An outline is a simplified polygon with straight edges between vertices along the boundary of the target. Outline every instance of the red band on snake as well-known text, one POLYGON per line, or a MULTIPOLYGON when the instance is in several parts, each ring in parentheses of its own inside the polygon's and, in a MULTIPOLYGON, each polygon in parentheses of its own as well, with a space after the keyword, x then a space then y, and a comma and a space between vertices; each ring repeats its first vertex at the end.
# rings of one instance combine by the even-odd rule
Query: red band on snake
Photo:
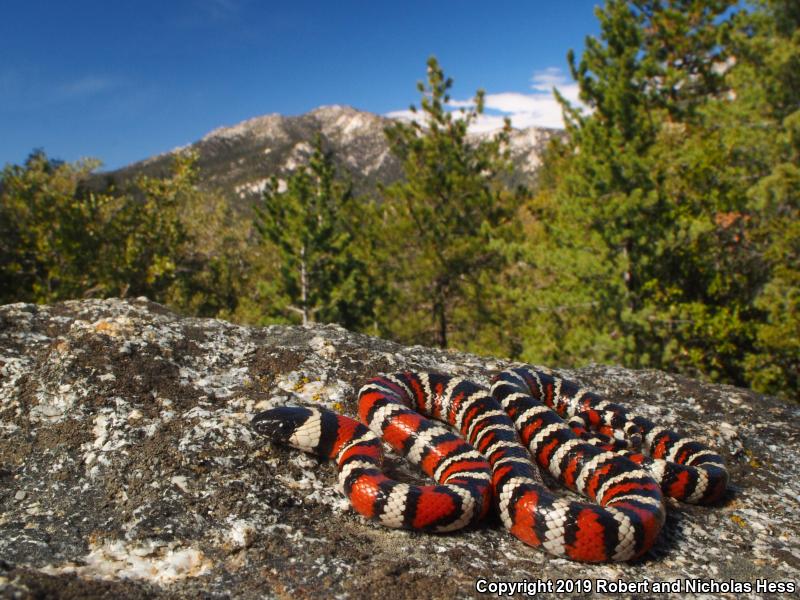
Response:
POLYGON ((359 392, 359 415, 365 425, 322 408, 281 407, 260 413, 252 420, 255 430, 275 440, 336 461, 340 484, 356 511, 387 526, 437 532, 452 531, 476 522, 487 513, 493 500, 503 524, 523 542, 577 561, 624 561, 641 556, 653 545, 665 519, 662 492, 688 502, 713 502, 724 492, 728 478, 722 459, 702 445, 656 426, 645 418, 629 416, 621 406, 612 404, 566 380, 526 368, 507 370, 496 377, 491 392, 467 380, 439 374, 401 373, 371 379, 359 392), (391 480, 381 471, 381 444, 376 434, 439 482, 434 486, 415 486, 391 480), (556 498, 546 487, 530 456, 564 485, 598 504, 556 498), (421 415, 444 421, 460 432, 467 442, 421 415), (637 447, 644 440, 649 457, 637 447))

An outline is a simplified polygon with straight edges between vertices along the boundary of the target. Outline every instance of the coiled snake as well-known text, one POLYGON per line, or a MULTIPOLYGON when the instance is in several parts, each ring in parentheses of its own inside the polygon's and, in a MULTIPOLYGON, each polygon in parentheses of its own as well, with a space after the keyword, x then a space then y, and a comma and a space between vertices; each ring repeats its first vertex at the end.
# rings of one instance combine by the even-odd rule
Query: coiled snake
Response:
POLYGON ((439 374, 407 372, 373 378, 359 391, 359 417, 364 424, 322 408, 278 407, 258 414, 252 419, 254 430, 274 440, 336 461, 339 471, 339 483, 356 511, 387 526, 436 532, 454 531, 482 519, 494 504, 505 527, 523 542, 578 561, 622 561, 639 557, 653 545, 665 518, 662 494, 687 502, 705 504, 718 500, 726 490, 728 475, 722 458, 701 444, 656 425, 644 417, 628 415, 624 408, 557 376, 528 368, 514 368, 498 374, 490 391, 465 379, 439 374), (383 474, 380 437, 435 479, 439 485, 418 486, 394 481, 383 474), (531 456, 559 482, 597 503, 580 502, 554 496, 545 485, 531 456), (423 415, 451 424, 468 442, 423 415))

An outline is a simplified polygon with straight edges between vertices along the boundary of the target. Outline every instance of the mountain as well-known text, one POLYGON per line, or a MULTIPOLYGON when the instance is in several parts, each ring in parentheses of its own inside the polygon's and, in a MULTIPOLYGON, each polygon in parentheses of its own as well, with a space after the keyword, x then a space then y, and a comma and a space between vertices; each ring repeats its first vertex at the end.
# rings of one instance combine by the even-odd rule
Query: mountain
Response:
MULTIPOLYGON (((343 106, 324 106, 299 116, 266 115, 250 119, 233 126, 215 129, 194 143, 104 174, 105 181, 118 183, 140 174, 159 176, 168 174, 175 153, 189 149, 198 152, 201 187, 222 189, 236 207, 248 208, 272 175, 282 179, 310 156, 312 142, 317 132, 322 135, 324 145, 332 151, 341 171, 350 175, 357 193, 370 193, 378 182, 387 183, 397 180, 402 174, 399 161, 391 154, 383 132, 384 128, 393 121, 389 118, 343 106)), ((550 138, 559 134, 559 129, 529 128, 522 130, 514 130, 511 137, 511 151, 514 164, 514 183, 529 183, 538 168, 541 154, 550 138)))

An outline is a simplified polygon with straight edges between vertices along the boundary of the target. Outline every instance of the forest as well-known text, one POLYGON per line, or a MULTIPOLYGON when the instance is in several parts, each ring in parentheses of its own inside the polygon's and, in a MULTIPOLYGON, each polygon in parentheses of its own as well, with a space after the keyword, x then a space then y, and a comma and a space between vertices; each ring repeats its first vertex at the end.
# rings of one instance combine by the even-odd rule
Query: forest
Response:
POLYGON ((200 189, 196 155, 179 154, 168 177, 139 176, 122 185, 100 189, 88 183, 101 164, 97 159, 66 164, 35 149, 22 165, 7 164, 0 174, 0 301, 45 303, 85 297, 148 297, 186 315, 221 318, 245 324, 325 322, 409 344, 433 345, 562 368, 594 362, 657 369, 749 388, 796 402, 800 399, 800 4, 797 0, 607 0, 596 12, 601 34, 587 38, 583 54, 566 56, 583 108, 560 98, 567 130, 552 139, 533 187, 510 186, 509 123, 492 137, 476 141, 468 136, 469 127, 484 111, 482 90, 476 92, 473 107, 451 111, 449 94, 453 83, 435 58, 430 58, 419 89, 418 122, 396 121, 384 130, 391 150, 402 164, 404 177, 366 197, 355 194, 320 137, 312 138, 313 156, 281 185, 274 177, 247 218, 233 210, 222 192, 200 189))

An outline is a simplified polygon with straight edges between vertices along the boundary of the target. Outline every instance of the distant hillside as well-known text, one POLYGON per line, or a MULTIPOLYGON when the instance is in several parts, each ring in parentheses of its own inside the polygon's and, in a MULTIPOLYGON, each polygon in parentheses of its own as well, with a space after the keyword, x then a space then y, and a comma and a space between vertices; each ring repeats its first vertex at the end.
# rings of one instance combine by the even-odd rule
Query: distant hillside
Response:
MULTIPOLYGON (((326 146, 334 152, 339 168, 348 172, 358 193, 370 193, 378 182, 387 183, 397 180, 401 175, 400 164, 390 152, 383 131, 392 120, 385 117, 343 106, 324 106, 300 116, 287 117, 275 114, 256 117, 230 127, 222 127, 214 130, 195 143, 130 165, 102 175, 106 181, 119 182, 139 174, 159 176, 168 173, 174 153, 193 148, 199 155, 199 165, 203 187, 223 189, 234 205, 244 209, 250 205, 272 175, 283 178, 299 165, 306 161, 311 151, 310 144, 317 132, 321 133, 326 146)), ((529 183, 540 163, 540 156, 548 141, 558 130, 537 128, 513 131, 511 149, 515 167, 515 183, 529 183)))

